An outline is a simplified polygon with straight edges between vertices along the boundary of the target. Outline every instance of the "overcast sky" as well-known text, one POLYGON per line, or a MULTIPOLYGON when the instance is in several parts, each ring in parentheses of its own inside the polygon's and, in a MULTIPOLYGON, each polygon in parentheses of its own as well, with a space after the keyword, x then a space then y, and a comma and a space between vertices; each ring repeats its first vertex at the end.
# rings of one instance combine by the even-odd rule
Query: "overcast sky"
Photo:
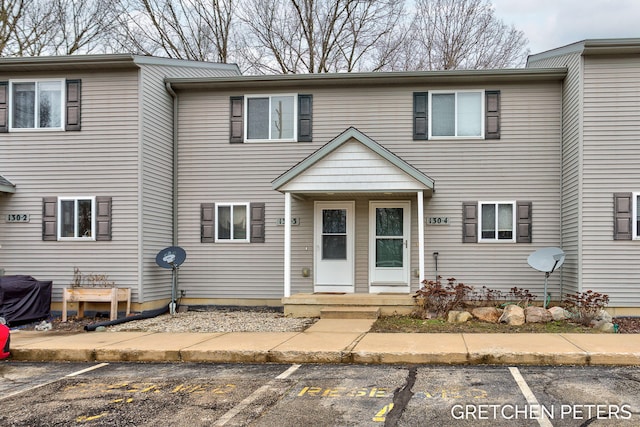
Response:
POLYGON ((532 54, 538 53, 586 39, 607 38, 640 38, 640 1, 636 0, 492 0, 497 17, 508 25, 514 25, 518 30, 522 30, 529 41, 529 47, 532 54))

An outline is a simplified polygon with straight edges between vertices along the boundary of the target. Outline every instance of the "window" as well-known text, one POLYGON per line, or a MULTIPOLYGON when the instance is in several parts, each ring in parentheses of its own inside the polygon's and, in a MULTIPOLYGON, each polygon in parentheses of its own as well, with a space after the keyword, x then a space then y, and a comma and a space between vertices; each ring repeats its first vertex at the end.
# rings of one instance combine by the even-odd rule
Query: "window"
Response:
POLYGON ((216 232, 215 241, 218 242, 249 242, 249 237, 248 225, 249 221, 249 204, 223 204, 219 203, 214 206, 216 206, 216 232))
POLYGON ((447 92, 429 92, 430 105, 429 124, 429 138, 448 137, 482 137, 484 133, 483 117, 484 117, 483 91, 447 92))
POLYGON ((502 241, 515 242, 515 231, 514 226, 515 222, 515 202, 479 202, 480 218, 480 241, 502 241))
POLYGON ((95 197, 80 197, 66 198, 62 197, 58 199, 58 235, 60 240, 69 239, 89 239, 94 240, 95 232, 95 197))
POLYGON ((287 94, 283 95, 259 96, 246 96, 246 110, 245 133, 247 141, 295 141, 297 132, 296 126, 297 106, 297 96, 294 94, 287 94))
POLYGON ((50 129, 59 130, 63 129, 64 117, 64 80, 41 80, 37 81, 10 81, 10 126, 11 130, 24 129, 50 129))
POLYGON ((632 217, 633 239, 640 239, 640 208, 639 204, 640 200, 640 193, 637 192, 632 193, 633 212, 632 217))

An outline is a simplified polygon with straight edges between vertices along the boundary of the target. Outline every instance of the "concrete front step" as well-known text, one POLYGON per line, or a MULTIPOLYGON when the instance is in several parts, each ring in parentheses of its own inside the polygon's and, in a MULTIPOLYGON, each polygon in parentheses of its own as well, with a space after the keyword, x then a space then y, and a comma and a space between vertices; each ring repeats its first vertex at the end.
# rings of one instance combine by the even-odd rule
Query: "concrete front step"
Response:
POLYGON ((380 315, 380 307, 355 307, 343 306, 341 307, 326 307, 320 310, 320 319, 377 319, 380 315))
POLYGON ((390 316, 396 314, 410 314, 415 308, 415 302, 411 294, 327 294, 320 293, 316 294, 296 294, 282 299, 285 315, 293 317, 320 317, 322 309, 336 307, 367 307, 380 308, 380 316, 390 316))

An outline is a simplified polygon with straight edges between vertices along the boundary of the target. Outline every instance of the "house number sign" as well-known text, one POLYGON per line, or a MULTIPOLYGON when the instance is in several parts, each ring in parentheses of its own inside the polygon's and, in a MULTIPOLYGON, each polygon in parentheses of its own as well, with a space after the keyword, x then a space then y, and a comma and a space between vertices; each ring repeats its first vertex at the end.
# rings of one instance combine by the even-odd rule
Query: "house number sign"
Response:
POLYGON ((427 220, 427 224, 430 225, 448 225, 449 223, 449 218, 447 217, 428 217, 427 220))
MULTIPOLYGON (((291 218, 291 225, 295 226, 299 225, 300 222, 299 218, 291 218)), ((284 225, 285 223, 285 218, 278 218, 277 221, 277 225, 284 225)))
POLYGON ((25 213, 18 213, 14 214, 7 214, 6 218, 6 222, 29 222, 30 220, 30 215, 25 213))

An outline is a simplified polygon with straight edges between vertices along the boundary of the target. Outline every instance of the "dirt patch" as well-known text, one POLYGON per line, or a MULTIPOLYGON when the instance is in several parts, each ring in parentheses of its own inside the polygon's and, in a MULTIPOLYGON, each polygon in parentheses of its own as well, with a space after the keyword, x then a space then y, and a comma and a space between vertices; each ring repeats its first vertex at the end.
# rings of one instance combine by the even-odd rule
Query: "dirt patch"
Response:
MULTIPOLYGON (((556 321, 545 323, 527 323, 520 326, 483 322, 473 320, 463 323, 449 323, 441 319, 431 319, 425 320, 408 316, 391 316, 378 319, 372 327, 371 332, 390 333, 602 333, 601 331, 574 323, 565 321, 556 321)), ((618 325, 618 333, 640 333, 640 317, 626 317, 624 318, 614 318, 613 323, 618 325)))

